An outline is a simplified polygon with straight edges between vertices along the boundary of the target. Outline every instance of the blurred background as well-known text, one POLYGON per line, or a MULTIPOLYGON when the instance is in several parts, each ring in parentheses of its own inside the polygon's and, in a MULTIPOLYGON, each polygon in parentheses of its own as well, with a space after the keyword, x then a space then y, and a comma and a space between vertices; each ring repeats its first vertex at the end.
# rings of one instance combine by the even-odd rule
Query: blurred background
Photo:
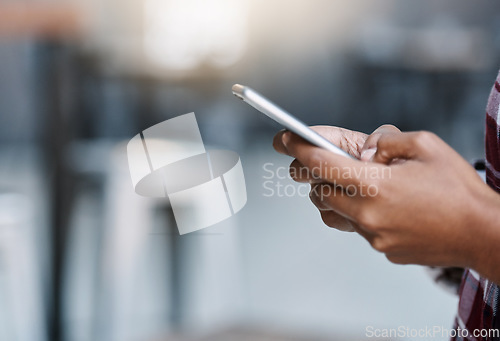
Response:
POLYGON ((369 133, 383 123, 392 123, 404 130, 433 130, 469 160, 483 157, 483 130, 486 101, 500 64, 500 2, 492 0, 303 0, 295 1, 277 0, 0 0, 0 340, 60 341, 113 340, 217 341, 364 340, 366 328, 452 326, 457 298, 437 287, 421 267, 392 265, 358 236, 324 228, 318 213, 288 178, 277 180, 289 192, 271 195, 265 185, 267 169, 282 172, 291 160, 272 151, 271 138, 280 127, 230 95, 233 82, 252 86, 309 124, 332 124, 369 133), (126 142, 139 132, 168 118, 195 111, 205 144, 239 152, 247 181, 248 201, 246 207, 234 217, 209 228, 179 237, 167 202, 139 197, 133 191, 125 155, 126 142))

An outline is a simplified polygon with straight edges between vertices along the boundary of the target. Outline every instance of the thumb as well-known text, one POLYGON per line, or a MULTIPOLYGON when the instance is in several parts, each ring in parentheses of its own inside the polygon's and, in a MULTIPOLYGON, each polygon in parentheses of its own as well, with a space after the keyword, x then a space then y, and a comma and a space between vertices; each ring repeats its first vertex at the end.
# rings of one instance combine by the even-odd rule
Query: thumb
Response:
POLYGON ((421 132, 413 132, 409 133, 394 133, 384 134, 377 140, 377 151, 373 157, 373 161, 385 164, 390 164, 397 160, 404 160, 421 158, 423 153, 421 132))
POLYGON ((361 161, 371 161, 373 156, 376 152, 377 146, 378 141, 383 134, 398 133, 402 132, 398 128, 392 125, 382 125, 373 132, 366 140, 361 150, 360 157, 361 161))

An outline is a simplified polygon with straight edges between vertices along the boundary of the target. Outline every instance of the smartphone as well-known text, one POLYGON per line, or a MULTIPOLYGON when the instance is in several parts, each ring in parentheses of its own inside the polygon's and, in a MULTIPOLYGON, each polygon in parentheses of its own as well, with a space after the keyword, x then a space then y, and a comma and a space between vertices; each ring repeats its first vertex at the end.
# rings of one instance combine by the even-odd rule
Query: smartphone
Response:
POLYGON ((232 86, 233 94, 270 118, 277 122, 290 131, 300 136, 309 142, 317 146, 342 156, 353 158, 355 158, 329 141, 313 130, 301 121, 273 103, 254 90, 246 86, 236 84, 232 86))

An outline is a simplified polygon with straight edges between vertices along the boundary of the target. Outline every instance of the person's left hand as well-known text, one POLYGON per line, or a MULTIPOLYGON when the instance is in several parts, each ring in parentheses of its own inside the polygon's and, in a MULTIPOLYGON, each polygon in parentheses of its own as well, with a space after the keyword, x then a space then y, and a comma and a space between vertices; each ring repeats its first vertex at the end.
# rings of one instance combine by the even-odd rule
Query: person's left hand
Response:
MULTIPOLYGON (((359 132, 332 126, 317 126, 309 127, 337 146, 352 156, 363 161, 367 161, 371 159, 375 153, 378 139, 384 134, 393 133, 400 133, 399 129, 392 125, 382 125, 369 135, 359 132)), ((307 168, 302 165, 296 158, 290 165, 290 176, 296 181, 310 183, 311 187, 309 198, 318 209, 323 221, 327 226, 343 231, 350 232, 354 232, 359 229, 355 222, 338 213, 323 203, 320 199, 319 193, 321 186, 325 181, 312 175, 307 168)), ((283 135, 287 132, 284 130, 278 133, 274 138, 273 145, 276 150, 283 154, 289 154, 283 142, 283 135)))

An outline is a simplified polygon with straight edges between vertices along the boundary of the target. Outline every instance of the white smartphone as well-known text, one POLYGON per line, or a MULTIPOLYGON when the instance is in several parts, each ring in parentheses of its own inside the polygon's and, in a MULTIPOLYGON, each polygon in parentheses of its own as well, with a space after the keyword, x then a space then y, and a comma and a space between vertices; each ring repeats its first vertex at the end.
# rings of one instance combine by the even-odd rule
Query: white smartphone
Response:
POLYGON ((270 118, 282 125, 287 129, 300 136, 309 142, 317 146, 332 152, 346 157, 353 158, 352 156, 332 143, 310 128, 301 121, 273 103, 254 90, 246 86, 235 84, 232 88, 233 94, 270 118))

